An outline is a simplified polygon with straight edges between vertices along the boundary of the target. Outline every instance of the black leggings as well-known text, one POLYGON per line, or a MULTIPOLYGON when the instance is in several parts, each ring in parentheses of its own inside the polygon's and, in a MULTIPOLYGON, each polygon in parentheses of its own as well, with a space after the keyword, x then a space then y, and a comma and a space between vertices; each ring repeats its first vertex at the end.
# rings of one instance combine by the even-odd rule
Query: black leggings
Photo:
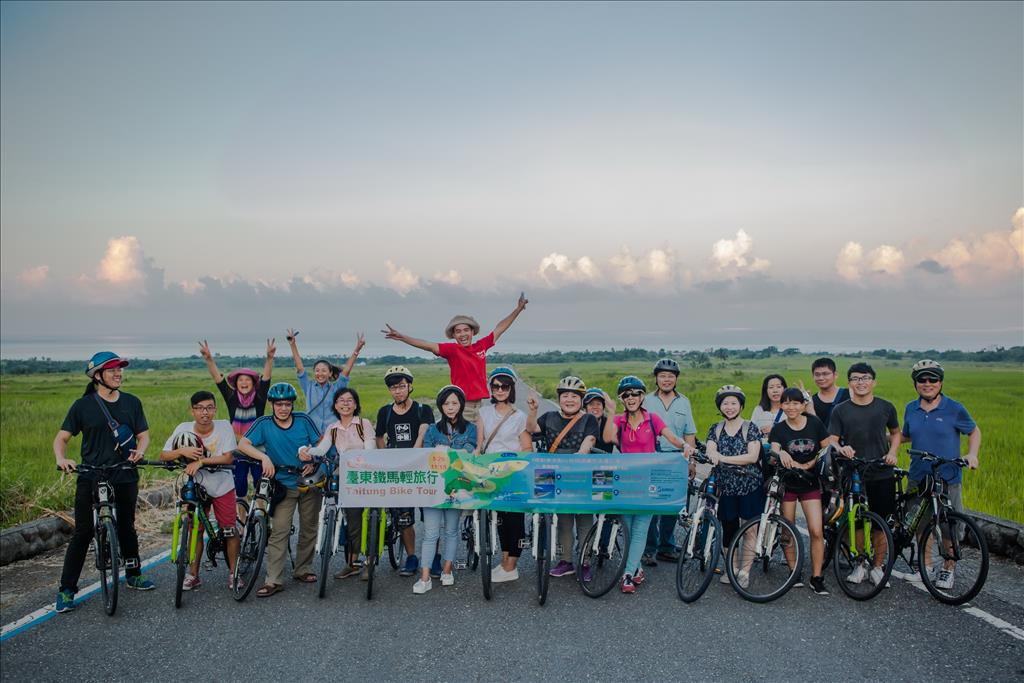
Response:
POLYGON ((525 536, 524 514, 520 513, 502 512, 497 512, 499 541, 502 550, 508 552, 510 557, 520 557, 522 552, 520 542, 525 536))
MULTIPOLYGON (((65 555, 59 590, 77 592, 79 588, 78 583, 90 545, 94 537, 93 518, 94 482, 80 477, 77 482, 74 503, 75 529, 65 555)), ((139 560, 138 539, 135 527, 135 517, 138 494, 138 482, 131 482, 113 485, 120 556, 126 562, 125 575, 130 576, 138 576, 141 572, 139 560)))
POLYGON ((723 542, 722 544, 723 552, 727 551, 729 545, 738 531, 740 524, 740 518, 730 520, 720 520, 723 528, 723 542))

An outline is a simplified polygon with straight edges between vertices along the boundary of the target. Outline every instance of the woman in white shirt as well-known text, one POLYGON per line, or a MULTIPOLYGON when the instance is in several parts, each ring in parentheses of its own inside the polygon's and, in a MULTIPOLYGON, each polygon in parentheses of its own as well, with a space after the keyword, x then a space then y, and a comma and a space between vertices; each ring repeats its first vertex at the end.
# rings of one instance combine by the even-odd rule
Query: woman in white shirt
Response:
POLYGON ((760 429, 762 436, 767 437, 774 424, 785 419, 781 409, 781 400, 783 392, 788 386, 784 377, 778 374, 770 374, 763 379, 760 402, 754 409, 749 420, 760 429))

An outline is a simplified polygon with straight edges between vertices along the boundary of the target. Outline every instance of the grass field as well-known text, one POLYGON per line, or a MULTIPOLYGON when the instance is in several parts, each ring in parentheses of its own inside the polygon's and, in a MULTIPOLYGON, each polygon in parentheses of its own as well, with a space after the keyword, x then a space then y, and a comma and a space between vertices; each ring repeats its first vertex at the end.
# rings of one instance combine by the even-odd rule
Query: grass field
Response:
MULTIPOLYGON (((0 376, 0 526, 5 528, 47 512, 71 507, 73 477, 61 477, 54 468, 51 442, 70 404, 82 393, 86 380, 81 374, 57 375, 0 376)), ((969 508, 1024 522, 1024 436, 1024 368, 1018 365, 947 363, 947 393, 965 404, 983 430, 982 469, 965 475, 964 500, 969 508)), ((717 416, 712 399, 716 388, 725 383, 739 384, 748 393, 747 415, 756 400, 764 374, 780 371, 792 385, 801 380, 811 389, 810 356, 779 356, 767 359, 717 362, 712 368, 684 368, 679 387, 692 401, 700 439, 717 416)), ((152 441, 148 457, 154 457, 176 424, 190 418, 188 396, 197 389, 215 389, 205 371, 136 371, 127 370, 125 389, 141 398, 150 424, 152 441)), ((634 362, 595 362, 572 364, 527 364, 516 366, 521 375, 551 399, 559 377, 568 372, 581 376, 589 386, 598 386, 612 392, 620 377, 629 373, 648 378, 651 364, 634 362)), ((877 394, 895 403, 902 420, 903 405, 914 397, 905 360, 868 359, 878 372, 877 394)), ((390 399, 376 368, 359 367, 353 372, 352 385, 361 393, 363 414, 373 420, 379 407, 390 399)), ((416 366, 415 396, 425 401, 449 380, 446 366, 438 364, 416 366)), ((274 378, 296 383, 292 370, 280 367, 274 378)), ((69 448, 69 457, 77 458, 80 438, 75 438, 69 448)), ((164 473, 145 470, 145 480, 168 476, 164 473)), ((842 374, 851 361, 837 359, 842 374)))

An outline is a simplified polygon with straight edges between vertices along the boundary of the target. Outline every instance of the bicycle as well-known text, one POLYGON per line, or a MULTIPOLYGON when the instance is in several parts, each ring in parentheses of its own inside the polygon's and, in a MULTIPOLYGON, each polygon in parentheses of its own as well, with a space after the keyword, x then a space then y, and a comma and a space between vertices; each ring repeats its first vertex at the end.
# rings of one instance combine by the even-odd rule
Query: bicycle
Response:
MULTIPOLYGON (((678 529, 680 551, 676 571, 676 588, 679 599, 688 603, 698 600, 708 588, 715 574, 722 547, 723 527, 717 516, 718 493, 716 488, 717 472, 716 466, 703 481, 696 478, 689 483, 688 495, 697 495, 694 513, 690 515, 687 507, 680 511, 678 529)), ((696 463, 707 464, 711 462, 700 450, 692 456, 696 463)))
POLYGON ((325 476, 312 486, 323 491, 321 509, 319 515, 317 538, 315 544, 316 551, 319 555, 320 561, 318 576, 318 598, 324 598, 330 570, 330 562, 341 546, 338 530, 339 496, 339 483, 336 470, 337 466, 336 458, 321 457, 312 457, 311 463, 327 466, 325 476))
POLYGON ((397 515, 393 513, 387 515, 387 522, 384 533, 385 545, 388 555, 389 562, 392 568, 396 570, 403 566, 406 555, 406 551, 404 543, 402 539, 402 531, 404 527, 400 527, 398 523, 401 513, 397 515))
POLYGON ((546 602, 550 580, 550 571, 551 559, 557 552, 557 513, 532 513, 532 536, 531 551, 537 566, 536 586, 538 603, 543 606, 546 602))
POLYGON ((622 516, 617 514, 611 515, 599 513, 596 521, 579 545, 576 557, 577 579, 583 593, 589 597, 596 598, 603 596, 614 587, 624 572, 627 559, 630 537, 629 529, 622 516))
POLYGON ((796 475, 797 470, 786 470, 778 462, 776 453, 774 458, 769 463, 774 470, 767 484, 767 495, 764 509, 761 515, 741 525, 731 542, 726 556, 726 570, 732 587, 744 598, 753 602, 764 603, 776 600, 787 592, 797 581, 801 572, 804 553, 802 539, 795 525, 783 517, 781 511, 782 500, 785 494, 785 479, 796 475))
POLYGON ((120 579, 120 569, 124 562, 119 553, 114 489, 108 477, 115 472, 133 470, 139 465, 153 464, 145 461, 137 463, 122 462, 110 465, 92 465, 85 463, 78 463, 73 471, 77 474, 97 473, 99 477, 93 483, 93 509, 92 516, 94 536, 94 551, 96 567, 100 574, 100 581, 105 612, 111 616, 116 612, 120 579))
POLYGON ((466 560, 461 560, 456 562, 456 568, 461 569, 468 569, 475 571, 479 564, 479 555, 476 543, 476 536, 474 519, 472 515, 467 515, 462 518, 462 522, 461 539, 464 543, 466 548, 466 560))
MULTIPOLYGON (((391 545, 388 541, 388 535, 389 521, 392 516, 386 508, 364 508, 362 514, 362 524, 360 544, 360 552, 365 556, 363 569, 366 573, 367 589, 366 596, 367 600, 371 600, 373 596, 374 576, 376 566, 387 545, 390 553, 391 545)), ((400 541, 400 532, 395 534, 400 541)))
POLYGON ((467 543, 472 543, 472 549, 467 546, 468 554, 467 567, 470 560, 474 571, 480 563, 483 594, 486 600, 490 600, 492 596, 491 573, 493 563, 494 547, 494 539, 497 535, 498 516, 495 511, 486 509, 482 510, 477 509, 467 516, 463 531, 464 539, 468 536, 467 543), (481 512, 484 513, 481 521, 481 512))
POLYGON ((861 601, 873 598, 887 586, 894 563, 894 540, 888 524, 877 514, 870 511, 862 485, 862 471, 887 468, 883 461, 866 461, 855 458, 836 458, 832 459, 846 464, 851 470, 841 478, 840 488, 842 495, 840 512, 832 523, 824 527, 825 549, 826 562, 831 561, 837 582, 845 594, 850 598, 861 601), (882 536, 882 544, 871 537, 876 533, 882 536), (875 570, 880 571, 880 575, 871 576, 875 570))
POLYGON ((942 465, 952 464, 962 468, 969 464, 963 459, 945 460, 925 451, 910 450, 909 454, 928 464, 932 470, 916 492, 905 491, 904 478, 909 476, 909 471, 896 469, 897 483, 897 497, 896 512, 890 519, 895 547, 894 557, 901 556, 910 568, 916 567, 925 587, 935 599, 946 604, 959 605, 972 599, 980 592, 987 578, 989 563, 988 548, 984 535, 973 520, 953 508, 948 496, 948 483, 940 477, 937 471, 942 465), (940 572, 949 571, 949 585, 940 587, 940 572), (922 524, 929 510, 932 514, 922 529, 922 524), (915 566, 915 552, 919 555, 915 566))

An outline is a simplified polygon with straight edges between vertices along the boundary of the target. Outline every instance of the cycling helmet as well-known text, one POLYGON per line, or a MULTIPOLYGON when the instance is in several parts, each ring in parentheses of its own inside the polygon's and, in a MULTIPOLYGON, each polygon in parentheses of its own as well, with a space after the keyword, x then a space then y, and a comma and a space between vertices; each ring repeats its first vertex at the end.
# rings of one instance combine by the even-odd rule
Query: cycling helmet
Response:
POLYGON ((323 470, 319 468, 309 475, 303 475, 298 478, 297 487, 300 492, 305 492, 314 488, 325 488, 327 477, 323 470))
POLYGON ((172 450, 177 450, 181 448, 199 448, 203 450, 203 456, 207 456, 207 451, 204 445, 202 438, 190 431, 186 431, 177 435, 172 442, 172 450))
POLYGON ((491 370, 488 376, 488 381, 492 380, 496 377, 508 377, 514 384, 519 380, 514 370, 508 367, 500 366, 491 370))
POLYGON ((390 386, 397 383, 402 379, 405 379, 408 383, 413 383, 413 374, 405 366, 397 365, 387 369, 384 375, 384 380, 386 385, 390 386))
POLYGON ((440 389, 436 396, 436 405, 439 411, 443 413, 442 406, 443 404, 451 394, 455 394, 463 407, 465 406, 466 400, 464 391, 458 386, 449 384, 440 389))
POLYGON ((912 380, 916 382, 919 377, 929 375, 935 377, 941 381, 944 379, 944 370, 938 362, 927 359, 923 359, 914 364, 911 371, 912 380))
POLYGON ((604 393, 602 389, 594 387, 587 390, 583 398, 583 405, 586 406, 594 400, 599 400, 604 401, 604 393))
POLYGON ((742 389, 738 386, 730 384, 727 384, 718 389, 715 396, 716 407, 720 410, 721 404, 726 397, 733 396, 739 400, 741 408, 745 406, 745 395, 742 389))
POLYGON ((670 358, 661 358, 654 366, 652 374, 656 376, 659 372, 666 371, 671 372, 677 376, 680 374, 680 368, 677 362, 670 358))
POLYGON ((271 402, 286 401, 295 402, 298 398, 296 390, 291 384, 284 382, 279 382, 271 386, 268 392, 267 400, 271 402))
POLYGON ((130 362, 120 357, 115 353, 110 351, 102 351, 93 355, 86 367, 85 373, 91 380, 98 371, 115 367, 124 367, 129 365, 130 362))
POLYGON ((579 394, 581 397, 586 394, 587 388, 583 380, 578 377, 570 375, 562 378, 559 382, 556 389, 556 393, 560 394, 564 392, 571 392, 579 394))
POLYGON ((646 393, 647 389, 645 383, 639 378, 633 375, 629 375, 622 378, 619 383, 617 389, 617 395, 621 396, 624 392, 632 390, 639 390, 646 393))

